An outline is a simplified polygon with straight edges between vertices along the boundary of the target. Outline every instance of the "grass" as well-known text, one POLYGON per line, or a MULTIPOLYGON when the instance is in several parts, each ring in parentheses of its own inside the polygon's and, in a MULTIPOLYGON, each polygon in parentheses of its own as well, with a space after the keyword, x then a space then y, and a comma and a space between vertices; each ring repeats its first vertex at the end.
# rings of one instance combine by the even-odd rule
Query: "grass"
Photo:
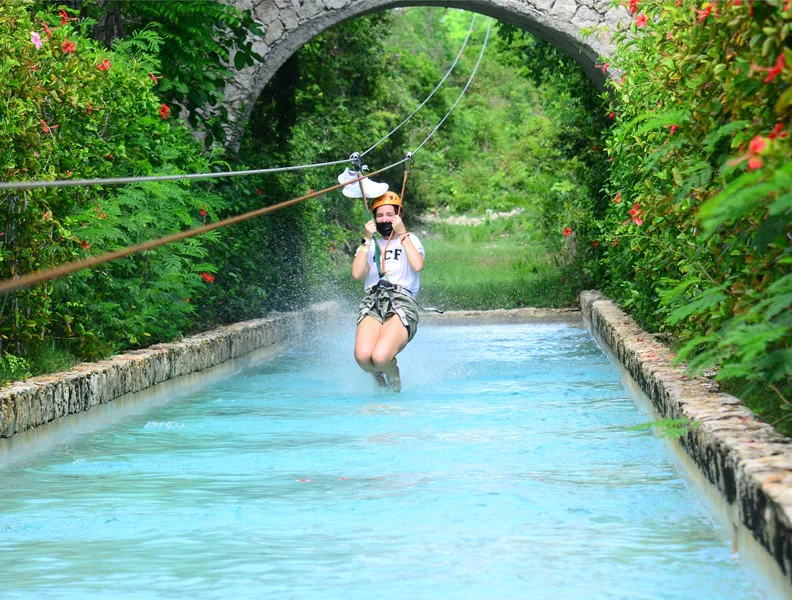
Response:
MULTIPOLYGON (((501 219, 476 226, 438 224, 410 227, 421 239, 427 254, 426 266, 421 274, 420 304, 445 310, 466 309, 482 310, 528 306, 535 307, 567 307, 576 305, 577 297, 582 285, 570 266, 564 267, 536 238, 529 219, 516 217, 508 220, 501 219)), ((339 264, 338 281, 346 292, 360 293, 360 282, 354 282, 348 273, 349 263, 339 264)))

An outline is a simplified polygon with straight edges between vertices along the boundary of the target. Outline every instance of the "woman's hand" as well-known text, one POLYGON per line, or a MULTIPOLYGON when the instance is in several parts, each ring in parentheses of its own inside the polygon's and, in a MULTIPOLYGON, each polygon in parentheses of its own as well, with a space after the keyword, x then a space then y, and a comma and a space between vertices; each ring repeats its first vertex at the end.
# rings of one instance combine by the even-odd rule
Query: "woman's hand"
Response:
POLYGON ((391 220, 393 231, 397 236, 402 234, 406 232, 406 228, 400 216, 398 215, 394 215, 391 220))
POLYGON ((376 224, 374 220, 369 220, 365 225, 364 239, 371 240, 376 232, 376 224))

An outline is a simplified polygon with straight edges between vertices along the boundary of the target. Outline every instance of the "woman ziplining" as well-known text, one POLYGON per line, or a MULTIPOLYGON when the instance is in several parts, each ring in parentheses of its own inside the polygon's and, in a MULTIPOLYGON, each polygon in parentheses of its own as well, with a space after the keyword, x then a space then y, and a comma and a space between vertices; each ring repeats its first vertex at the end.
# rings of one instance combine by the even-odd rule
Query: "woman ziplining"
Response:
POLYGON ((407 179, 412 167, 412 153, 408 153, 405 159, 404 178, 400 195, 388 190, 388 184, 375 182, 361 176, 366 167, 361 165, 360 156, 355 152, 350 158, 356 170, 347 170, 338 177, 340 183, 356 181, 345 186, 342 192, 346 197, 362 198, 366 214, 370 215, 366 197, 373 197, 370 220, 365 224, 363 237, 354 257, 351 270, 354 279, 364 279, 365 296, 359 307, 354 355, 359 367, 373 375, 379 385, 400 392, 401 378, 396 356, 415 335, 418 325, 418 306, 415 299, 420 288, 420 272, 424 267, 425 250, 417 236, 408 232, 402 219, 403 201, 407 179))
POLYGON ((414 336, 418 326, 418 306, 415 300, 420 288, 420 271, 424 268, 425 250, 417 236, 406 231, 402 217, 402 200, 398 194, 389 191, 372 201, 373 219, 366 222, 363 240, 355 255, 352 266, 352 276, 356 279, 364 279, 364 288, 366 295, 360 304, 354 354, 358 365, 364 370, 373 374, 378 384, 400 392, 402 386, 396 356, 414 336), (374 238, 376 232, 381 236, 374 238))

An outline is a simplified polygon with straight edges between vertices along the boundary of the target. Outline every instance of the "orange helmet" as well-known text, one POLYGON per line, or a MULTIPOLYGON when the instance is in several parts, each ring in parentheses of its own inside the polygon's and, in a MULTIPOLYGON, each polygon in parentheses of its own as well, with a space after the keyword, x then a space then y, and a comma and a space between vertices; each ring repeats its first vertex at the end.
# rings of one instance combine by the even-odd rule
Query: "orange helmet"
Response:
POLYGON ((398 207, 400 213, 402 209, 402 201, 399 195, 391 191, 386 191, 383 195, 378 197, 373 200, 371 207, 372 212, 384 205, 392 205, 398 207))

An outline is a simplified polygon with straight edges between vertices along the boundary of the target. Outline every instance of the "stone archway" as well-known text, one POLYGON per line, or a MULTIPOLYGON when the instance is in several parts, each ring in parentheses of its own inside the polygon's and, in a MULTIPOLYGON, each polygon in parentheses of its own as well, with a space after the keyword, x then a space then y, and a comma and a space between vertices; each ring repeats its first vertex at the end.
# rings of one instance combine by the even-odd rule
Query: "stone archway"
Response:
POLYGON ((408 6, 434 6, 467 10, 480 13, 517 26, 557 46, 578 62, 591 79, 601 87, 607 77, 596 67, 599 58, 610 56, 613 50, 612 32, 629 25, 630 18, 625 8, 611 6, 611 0, 222 0, 241 9, 250 9, 261 25, 265 35, 254 42, 253 49, 265 58, 264 62, 237 72, 235 78, 226 88, 224 102, 232 123, 232 129, 227 142, 230 147, 238 147, 241 125, 247 120, 259 95, 267 83, 290 56, 319 33, 341 22, 370 12, 408 6), (598 34, 586 37, 580 33, 584 28, 597 30, 598 34))

